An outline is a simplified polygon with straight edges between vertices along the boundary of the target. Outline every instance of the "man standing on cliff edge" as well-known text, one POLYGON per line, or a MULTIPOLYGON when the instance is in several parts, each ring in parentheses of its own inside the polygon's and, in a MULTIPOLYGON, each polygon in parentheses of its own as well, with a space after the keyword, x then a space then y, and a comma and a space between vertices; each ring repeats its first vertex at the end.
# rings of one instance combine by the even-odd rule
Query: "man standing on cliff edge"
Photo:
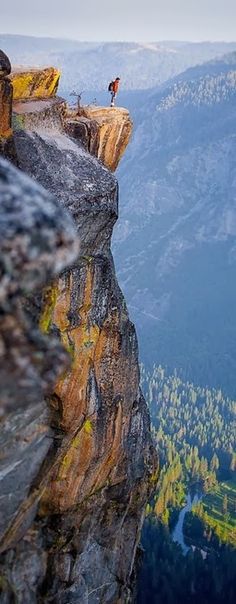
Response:
POLYGON ((111 94, 111 101, 110 106, 113 107, 114 107, 115 103, 115 98, 117 94, 119 86, 120 78, 118 77, 113 81, 111 81, 108 87, 108 90, 111 94))

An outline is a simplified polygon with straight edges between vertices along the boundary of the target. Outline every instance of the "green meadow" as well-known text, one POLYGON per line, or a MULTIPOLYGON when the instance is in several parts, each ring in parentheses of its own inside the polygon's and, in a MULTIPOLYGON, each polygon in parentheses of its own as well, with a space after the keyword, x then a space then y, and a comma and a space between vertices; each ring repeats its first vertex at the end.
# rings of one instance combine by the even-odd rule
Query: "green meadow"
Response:
POLYGON ((222 542, 226 542, 236 546, 236 477, 226 482, 219 483, 213 492, 206 495, 202 500, 204 512, 204 520, 216 533, 222 542))

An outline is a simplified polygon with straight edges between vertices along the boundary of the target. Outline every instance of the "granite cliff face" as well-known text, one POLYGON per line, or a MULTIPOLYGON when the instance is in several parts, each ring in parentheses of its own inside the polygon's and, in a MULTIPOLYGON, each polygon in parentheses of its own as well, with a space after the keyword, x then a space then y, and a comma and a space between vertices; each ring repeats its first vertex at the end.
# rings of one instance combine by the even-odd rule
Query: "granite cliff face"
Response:
MULTIPOLYGON (((3 453, 0 464, 4 497, 1 502, 2 553, 1 564, 1 602, 10 603, 15 593, 18 603, 47 602, 93 604, 98 602, 114 604, 132 601, 134 564, 144 509, 157 469, 150 436, 149 416, 139 385, 137 341, 134 327, 129 319, 124 299, 117 282, 110 247, 111 234, 117 217, 118 192, 116 178, 93 155, 98 155, 108 167, 115 168, 129 138, 131 126, 128 114, 123 110, 85 110, 71 119, 63 99, 55 98, 53 85, 50 94, 38 99, 37 87, 31 83, 23 99, 16 95, 13 105, 13 135, 10 139, 10 156, 18 167, 34 179, 30 182, 3 162, 1 174, 8 201, 5 211, 10 214, 11 222, 7 244, 3 251, 2 290, 7 292, 7 306, 3 308, 3 330, 9 312, 8 339, 14 332, 14 320, 19 326, 19 347, 13 346, 12 359, 24 358, 22 392, 18 386, 19 377, 14 365, 15 388, 5 387, 12 366, 3 346, 3 412, 2 425, 3 453), (18 254, 14 253, 18 230, 29 243, 18 267, 18 254), (16 197, 14 182, 19 181, 17 202, 23 210, 11 217, 11 200, 16 197), (35 213, 35 220, 29 220, 27 201, 33 213, 35 195, 42 211, 35 213), (35 378, 33 361, 34 345, 39 349, 39 367, 35 378), (8 265, 13 266, 15 289, 8 289, 8 265), (50 202, 56 209, 45 231, 47 207, 50 202), (30 388, 24 374, 32 367, 30 388), (47 406, 43 401, 43 393, 47 393, 47 406), (21 299, 27 293, 27 303, 21 299), (21 352, 21 339, 25 357, 21 352)), ((14 90, 20 90, 16 80, 27 81, 19 72, 12 76, 14 90)), ((44 90, 42 71, 37 76, 44 90)))

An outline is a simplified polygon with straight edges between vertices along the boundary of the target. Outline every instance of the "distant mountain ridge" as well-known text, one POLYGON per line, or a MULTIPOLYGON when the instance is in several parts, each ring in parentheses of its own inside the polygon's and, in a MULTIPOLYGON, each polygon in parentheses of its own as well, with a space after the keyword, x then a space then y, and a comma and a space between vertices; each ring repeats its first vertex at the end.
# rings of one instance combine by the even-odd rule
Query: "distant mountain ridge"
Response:
POLYGON ((236 78, 236 71, 231 71, 226 74, 220 74, 216 76, 207 76, 203 77, 193 86, 191 81, 187 82, 184 86, 182 81, 178 87, 177 83, 171 94, 165 97, 157 108, 157 111, 169 110, 171 108, 181 103, 188 104, 199 105, 204 104, 208 105, 221 102, 223 95, 227 98, 228 97, 235 94, 236 78))

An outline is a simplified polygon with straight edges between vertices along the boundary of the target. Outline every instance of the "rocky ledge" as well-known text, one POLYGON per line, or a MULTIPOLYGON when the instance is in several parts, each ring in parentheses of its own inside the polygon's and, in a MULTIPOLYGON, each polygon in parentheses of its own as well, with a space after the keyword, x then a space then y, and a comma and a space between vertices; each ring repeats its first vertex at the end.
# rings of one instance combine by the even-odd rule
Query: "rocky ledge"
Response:
POLYGON ((86 106, 82 107, 78 110, 74 110, 68 107, 64 100, 56 96, 60 74, 58 70, 51 68, 25 70, 21 68, 15 68, 11 74, 10 62, 4 53, 0 50, 0 140, 9 137, 12 133, 12 117, 11 112, 13 99, 13 129, 27 129, 32 130, 38 127, 51 129, 56 127, 78 141, 86 151, 95 156, 110 170, 115 171, 122 156, 128 144, 132 130, 132 123, 128 111, 124 108, 117 107, 113 108, 108 107, 86 106))
MULTIPOLYGON (((2 540, 1 575, 2 603, 9 604, 15 596, 20 604, 39 602, 94 604, 118 604, 132 602, 135 560, 145 506, 156 476, 156 461, 150 435, 149 415, 139 385, 138 349, 135 329, 129 318, 125 302, 117 282, 110 247, 111 235, 118 211, 117 181, 108 169, 86 150, 84 138, 73 132, 68 136, 68 115, 63 102, 52 97, 36 100, 26 95, 27 100, 15 101, 11 155, 17 165, 34 180, 26 186, 22 181, 26 177, 13 174, 9 165, 3 164, 2 178, 8 201, 5 211, 11 214, 12 200, 17 193, 18 212, 13 213, 8 235, 1 259, 3 300, 3 342, 9 341, 11 357, 3 345, 3 398, 2 435, 3 441, 1 518, 2 540), (44 200, 46 216, 51 206, 51 221, 43 216, 44 200), (34 213, 35 194, 41 209, 34 213), (35 367, 35 346, 38 347, 39 357, 35 367), (52 204, 57 206, 57 220, 54 216, 52 204), (11 386, 13 371, 16 387, 11 386), (43 401, 43 393, 47 394, 47 405, 43 401), (58 278, 54 275, 65 266, 58 278), (64 371, 58 377, 58 366, 64 371), (78 238, 80 242, 80 253, 78 257, 78 238)), ((97 131, 96 154, 114 169, 130 135, 130 119, 124 110, 103 109, 86 110, 74 121, 87 120, 97 131), (122 143, 119 137, 125 124, 129 125, 122 143)), ((87 129, 87 148, 93 145, 87 129)))
POLYGON ((115 171, 124 152, 129 141, 132 130, 132 123, 130 119, 129 113, 126 109, 118 107, 111 108, 109 107, 86 106, 81 108, 76 112, 68 112, 65 121, 65 128, 68 134, 79 140, 82 140, 85 148, 91 153, 97 156, 110 170, 115 171))

